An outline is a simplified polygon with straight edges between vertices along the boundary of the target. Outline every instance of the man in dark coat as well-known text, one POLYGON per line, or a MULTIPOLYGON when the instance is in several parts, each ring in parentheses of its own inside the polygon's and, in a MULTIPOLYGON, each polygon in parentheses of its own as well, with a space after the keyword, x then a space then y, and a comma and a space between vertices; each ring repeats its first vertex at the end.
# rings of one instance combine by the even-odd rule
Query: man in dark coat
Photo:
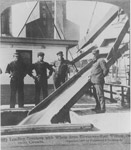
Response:
POLYGON ((104 85, 104 77, 108 74, 109 70, 107 67, 105 60, 101 58, 99 58, 99 51, 98 49, 94 49, 96 50, 92 50, 94 51, 92 52, 94 56, 93 59, 94 63, 92 68, 91 73, 90 79, 93 86, 94 96, 96 101, 96 105, 95 109, 91 109, 97 113, 104 113, 106 111, 105 106, 104 91, 103 89, 104 85))
POLYGON ((35 80, 35 105, 37 105, 40 101, 40 92, 42 88, 43 95, 43 99, 45 99, 48 95, 48 84, 47 79, 52 75, 53 71, 53 70, 52 66, 48 63, 43 61, 44 57, 44 53, 43 52, 39 52, 37 56, 38 56, 38 61, 36 63, 32 64, 31 69, 31 70, 35 70, 36 74, 36 76, 31 75, 35 80), (47 75, 47 70, 49 70, 49 75, 47 75))
POLYGON ((14 60, 15 61, 13 61, 7 65, 6 72, 7 73, 9 73, 9 77, 11 78, 10 83, 11 90, 10 103, 10 108, 14 108, 15 107, 16 99, 16 93, 18 90, 18 105, 19 107, 23 107, 24 105, 24 78, 26 75, 26 65, 21 61, 19 53, 16 52, 16 54, 15 52, 13 56, 14 60))
POLYGON ((2 74, 2 69, 0 67, 0 74, 2 74))
POLYGON ((65 60, 63 56, 63 52, 61 51, 60 50, 57 54, 58 60, 54 62, 53 67, 54 65, 55 71, 55 72, 53 76, 54 84, 55 89, 56 89, 62 85, 67 79, 67 74, 69 70, 68 69, 68 64, 72 64, 69 60, 65 60))

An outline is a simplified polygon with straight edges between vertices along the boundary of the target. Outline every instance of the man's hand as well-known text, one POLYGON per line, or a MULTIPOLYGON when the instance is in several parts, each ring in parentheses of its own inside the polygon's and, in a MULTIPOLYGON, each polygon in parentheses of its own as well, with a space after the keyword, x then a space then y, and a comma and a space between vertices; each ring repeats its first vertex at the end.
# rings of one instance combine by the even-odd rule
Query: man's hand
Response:
POLYGON ((9 74, 9 78, 12 78, 14 76, 11 74, 9 74))
POLYGON ((32 75, 32 77, 35 81, 36 77, 36 76, 32 75))
POLYGON ((75 70, 77 73, 79 71, 76 67, 75 70))
POLYGON ((92 82, 91 81, 91 76, 88 76, 88 81, 92 82))
POLYGON ((38 76, 32 76, 33 79, 39 81, 40 77, 38 76))

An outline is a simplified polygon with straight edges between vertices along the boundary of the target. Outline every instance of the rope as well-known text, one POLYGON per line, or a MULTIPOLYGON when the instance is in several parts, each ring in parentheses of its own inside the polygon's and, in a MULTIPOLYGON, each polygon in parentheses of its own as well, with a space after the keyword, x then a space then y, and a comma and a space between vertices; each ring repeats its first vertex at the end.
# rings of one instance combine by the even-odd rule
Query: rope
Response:
POLYGON ((96 2, 92 13, 91 19, 89 23, 88 29, 87 30, 87 34, 89 32, 93 18, 97 4, 97 0, 96 2))
MULTIPOLYGON (((54 26, 56 31, 57 31, 57 33, 60 39, 62 39, 58 30, 55 24, 53 23, 54 26)), ((48 10, 51 17, 53 19, 52 15, 48 6, 46 2, 45 0, 45 2, 47 9, 48 10)))
POLYGON ((32 13, 36 7, 38 3, 38 0, 35 5, 29 15, 25 23, 22 28, 17 37, 19 37, 25 26, 30 17, 32 13))

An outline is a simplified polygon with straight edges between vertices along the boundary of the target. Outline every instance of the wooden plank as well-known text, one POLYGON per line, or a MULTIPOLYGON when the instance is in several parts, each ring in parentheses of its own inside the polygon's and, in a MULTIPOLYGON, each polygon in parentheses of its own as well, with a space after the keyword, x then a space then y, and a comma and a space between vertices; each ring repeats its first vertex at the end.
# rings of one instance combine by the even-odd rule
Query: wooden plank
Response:
MULTIPOLYGON (((73 60, 72 62, 75 63, 77 62, 92 52, 92 49, 93 51, 96 47, 97 46, 92 46, 90 47, 84 52, 80 55, 74 59, 73 60)), ((102 58, 106 58, 108 54, 107 52, 106 54, 106 50, 110 49, 109 48, 105 48, 105 53, 100 53, 100 57, 102 58)))
POLYGON ((122 85, 118 84, 114 84, 113 82, 113 84, 109 83, 104 84, 106 85, 110 85, 120 87, 130 88, 130 86, 122 85))
POLYGON ((84 57, 92 52, 92 50, 96 48, 95 46, 92 46, 90 47, 84 52, 80 55, 74 59, 73 60, 72 62, 76 63, 77 62, 84 57))
POLYGON ((1 130, 1 135, 5 135, 24 134, 42 133, 46 133, 61 132, 87 132, 92 130, 93 126, 92 124, 88 123, 86 124, 79 124, 81 125, 75 124, 59 124, 55 125, 57 124, 49 125, 38 125, 22 126, 10 126, 2 127, 1 130))
POLYGON ((31 45, 29 44, 36 45, 41 45, 39 46, 48 45, 63 45, 69 47, 67 46, 74 47, 76 44, 77 46, 78 41, 76 40, 66 40, 50 39, 34 38, 23 38, 7 37, 0 37, 0 42, 1 44, 12 45, 10 44, 15 45, 19 45, 17 44, 21 45, 19 44, 24 45, 22 44, 27 45, 31 45))
POLYGON ((120 33, 113 46, 110 52, 107 57, 108 61, 112 56, 115 60, 116 57, 117 59, 117 57, 116 53, 123 39, 129 28, 129 21, 128 18, 120 33))
POLYGON ((128 44, 129 43, 125 44, 119 49, 118 50, 116 53, 117 58, 115 59, 112 57, 108 60, 107 65, 109 69, 113 64, 114 64, 116 60, 120 58, 124 52, 128 50, 128 44))
MULTIPOLYGON (((104 90, 104 92, 109 93, 111 93, 110 91, 104 90)), ((117 92, 112 92, 112 95, 113 94, 117 94, 117 92)))

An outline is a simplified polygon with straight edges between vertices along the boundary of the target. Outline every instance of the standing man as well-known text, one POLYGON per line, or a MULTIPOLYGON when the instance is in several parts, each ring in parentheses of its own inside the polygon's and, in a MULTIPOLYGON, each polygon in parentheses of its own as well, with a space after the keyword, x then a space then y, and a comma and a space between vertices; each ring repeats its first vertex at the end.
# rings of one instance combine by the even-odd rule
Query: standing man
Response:
POLYGON ((31 70, 35 70, 36 74, 36 76, 31 75, 35 80, 35 105, 37 105, 40 101, 40 92, 42 88, 43 95, 43 99, 45 99, 48 95, 48 84, 47 79, 52 75, 53 71, 53 69, 51 65, 46 62, 43 61, 44 57, 45 54, 43 52, 39 52, 37 56, 38 57, 38 61, 36 63, 32 64, 31 70), (47 70, 49 70, 49 75, 47 75, 47 70))
POLYGON ((69 60, 65 60, 63 56, 63 52, 61 51, 60 50, 57 54, 58 60, 54 62, 53 67, 54 65, 55 71, 55 72, 53 76, 54 84, 55 89, 56 89, 62 85, 67 79, 67 74, 69 70, 68 69, 68 64, 72 64, 69 60))
POLYGON ((2 69, 0 67, 0 74, 2 74, 2 69))
POLYGON ((26 65, 21 61, 19 53, 16 52, 16 54, 15 52, 13 56, 14 60, 12 62, 7 65, 6 72, 4 73, 8 73, 10 78, 11 78, 10 83, 11 90, 10 103, 10 108, 15 108, 16 98, 16 93, 18 90, 18 106, 21 107, 19 108, 24 107, 24 78, 26 75, 26 65))
POLYGON ((95 109, 91 109, 97 113, 104 113, 106 111, 105 106, 104 92, 103 88, 104 84, 105 83, 104 78, 108 73, 109 71, 106 64, 105 60, 101 58, 99 58, 99 51, 100 50, 96 49, 92 51, 94 57, 93 58, 94 63, 92 68, 91 73, 90 79, 92 84, 93 84, 93 88, 94 96, 96 101, 96 105, 95 109))

